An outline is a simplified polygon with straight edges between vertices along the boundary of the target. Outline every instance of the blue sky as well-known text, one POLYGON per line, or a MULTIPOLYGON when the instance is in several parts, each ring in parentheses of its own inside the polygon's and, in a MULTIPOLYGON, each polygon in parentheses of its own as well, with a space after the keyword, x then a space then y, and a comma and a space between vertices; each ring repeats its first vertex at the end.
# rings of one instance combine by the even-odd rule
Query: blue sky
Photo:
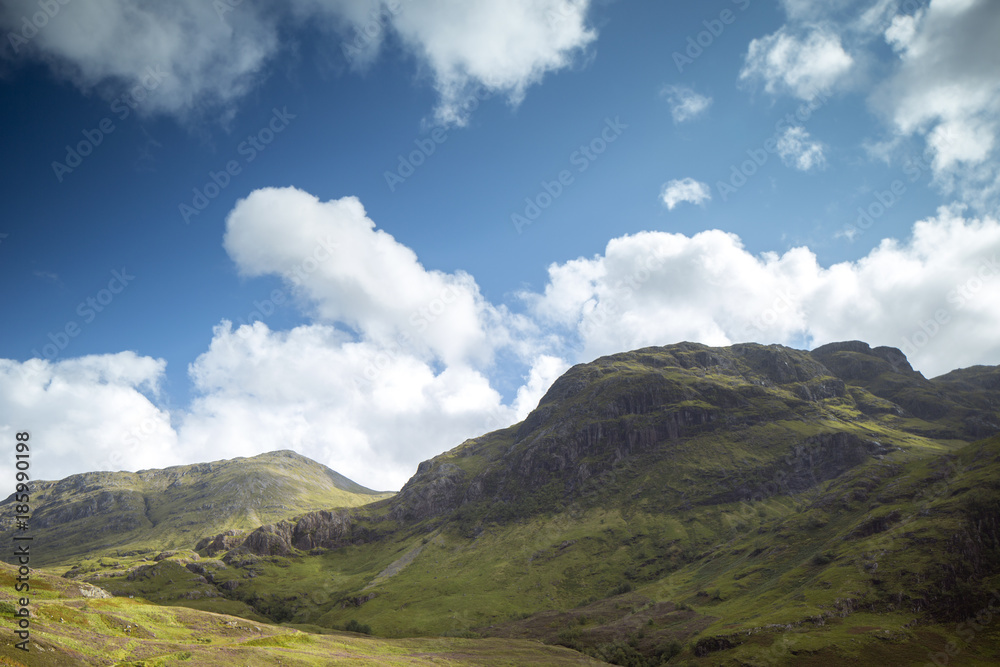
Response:
POLYGON ((899 348, 929 377, 963 365, 1000 363, 997 198, 997 138, 1000 104, 1000 10, 987 0, 726 1, 637 3, 577 0, 459 3, 298 0, 281 11, 251 0, 225 11, 191 0, 166 10, 139 1, 108 4, 10 2, 0 11, 4 214, 0 226, 0 310, 6 314, 0 345, 0 436, 28 428, 40 445, 35 465, 46 479, 93 469, 130 469, 294 448, 371 487, 399 488, 419 461, 525 415, 564 368, 609 353, 691 339, 713 345, 752 341, 805 347, 853 337, 899 348))

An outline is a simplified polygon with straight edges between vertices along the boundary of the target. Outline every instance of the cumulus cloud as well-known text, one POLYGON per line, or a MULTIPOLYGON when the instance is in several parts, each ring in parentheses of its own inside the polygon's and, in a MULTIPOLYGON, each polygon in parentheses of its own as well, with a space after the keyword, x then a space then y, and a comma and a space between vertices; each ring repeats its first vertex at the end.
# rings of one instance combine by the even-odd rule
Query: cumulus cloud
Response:
POLYGON ((439 121, 462 124, 468 115, 461 102, 477 87, 506 96, 514 105, 522 99, 528 87, 572 63, 574 57, 596 39, 596 32, 585 25, 590 0, 494 0, 471 3, 454 0, 409 0, 402 2, 375 0, 297 0, 280 9, 249 0, 236 6, 192 0, 158 3, 142 0, 75 2, 59 5, 53 17, 31 23, 40 6, 33 0, 14 0, 0 4, 0 28, 16 37, 6 39, 6 56, 13 60, 32 58, 46 63, 54 73, 86 91, 97 90, 110 100, 149 80, 149 72, 163 73, 158 83, 138 106, 139 113, 159 112, 182 115, 208 107, 221 107, 230 114, 232 105, 267 75, 267 68, 288 33, 295 35, 308 24, 332 31, 351 67, 361 67, 375 59, 385 39, 396 38, 429 74, 440 96, 435 113, 439 121))
POLYGON ((200 395, 193 403, 180 428, 179 439, 192 455, 210 448, 215 459, 250 455, 287 447, 323 463, 362 484, 382 488, 399 488, 413 473, 417 463, 477 435, 513 423, 515 414, 482 373, 462 364, 439 369, 401 349, 357 340, 329 325, 306 325, 284 332, 271 331, 261 322, 233 329, 229 322, 217 326, 209 349, 192 364, 189 372, 200 395))
POLYGON ((166 362, 126 353, 69 360, 53 365, 37 359, 21 364, 0 359, 0 424, 27 423, 37 430, 32 437, 48 444, 37 474, 50 479, 94 469, 132 469, 250 455, 288 446, 362 483, 379 488, 399 488, 422 461, 474 436, 509 425, 529 411, 567 364, 544 351, 533 322, 484 301, 472 276, 424 269, 414 252, 374 226, 356 197, 324 202, 301 190, 264 188, 237 202, 227 219, 224 246, 243 276, 275 275, 284 280, 300 306, 315 322, 286 331, 271 331, 262 321, 235 328, 226 320, 216 327, 210 346, 188 369, 196 397, 187 409, 170 411, 154 403, 166 362), (525 382, 508 405, 488 378, 494 352, 502 348, 527 368, 525 382))
MULTIPOLYGON (((155 404, 166 365, 165 360, 139 356, 130 351, 116 354, 87 356, 54 362, 38 359, 22 362, 0 359, 0 437, 13 443, 13 432, 30 431, 34 455, 31 462, 34 479, 59 478, 77 472, 120 469, 125 462, 134 469, 166 466, 183 462, 168 412, 155 404)), ((3 461, 0 465, 5 480, 13 480, 14 475, 9 462, 3 461)))
POLYGON ((424 0, 406 5, 393 20, 393 26, 403 42, 426 63, 432 74, 441 101, 435 113, 440 122, 463 124, 467 118, 461 104, 476 85, 482 85, 490 92, 507 95, 513 105, 520 102, 529 86, 538 83, 546 73, 559 70, 571 64, 574 55, 596 40, 596 32, 585 24, 590 0, 497 0, 478 2, 424 0))
POLYGON ((698 94, 690 88, 682 86, 667 86, 661 92, 661 96, 667 97, 674 123, 680 123, 694 118, 706 111, 712 103, 712 98, 698 94))
POLYGON ((895 133, 923 138, 931 155, 935 178, 948 192, 957 187, 959 196, 981 207, 996 203, 1000 189, 997 167, 997 147, 1000 124, 1000 71, 995 36, 1000 33, 1000 4, 986 0, 951 1, 933 0, 924 11, 895 17, 885 32, 885 39, 899 54, 898 64, 888 81, 872 95, 873 102, 890 117, 895 133))
POLYGON ((776 147, 779 155, 785 164, 802 171, 807 171, 815 167, 820 168, 825 165, 825 157, 822 143, 811 140, 810 135, 803 126, 793 126, 787 128, 779 138, 776 147))
POLYGON ((660 196, 664 204, 671 210, 681 202, 689 202, 695 204, 699 204, 711 199, 711 191, 708 185, 688 177, 683 179, 675 179, 668 182, 662 187, 660 196))
POLYGON ((541 399, 555 381, 569 368, 569 364, 561 358, 549 355, 541 355, 535 361, 531 368, 526 384, 519 388, 513 406, 515 413, 515 421, 523 420, 538 404, 541 399))
POLYGON ((747 252, 737 236, 714 230, 693 235, 645 232, 612 240, 600 256, 550 266, 545 292, 521 294, 531 312, 540 320, 572 332, 583 360, 623 350, 689 340, 720 346, 742 341, 775 342, 798 347, 849 339, 902 348, 917 368, 932 376, 966 365, 997 362, 1000 351, 995 332, 1000 323, 1000 225, 995 218, 965 218, 960 207, 949 207, 913 226, 913 238, 905 243, 888 239, 860 260, 822 267, 811 250, 804 247, 756 256, 747 252))
POLYGON ((506 311, 484 301, 472 276, 462 272, 451 274, 423 269, 415 253, 382 230, 377 230, 357 198, 352 197, 326 202, 295 188, 263 188, 238 202, 227 218, 224 246, 244 276, 279 275, 311 305, 318 320, 341 324, 382 345, 397 344, 418 355, 440 359, 447 364, 469 362, 488 363, 494 350, 509 338, 505 321, 512 319, 506 311))
POLYGON ((612 239, 600 255, 550 265, 545 286, 517 294, 518 316, 482 299, 472 277, 426 270, 408 248, 378 229, 353 197, 325 202, 292 188, 259 190, 235 206, 227 223, 225 246, 244 275, 276 275, 287 281, 315 322, 278 332, 260 322, 235 328, 225 320, 215 328, 210 345, 188 368, 195 396, 186 410, 167 409, 158 396, 166 362, 128 352, 49 362, 0 360, 0 437, 28 427, 40 448, 32 466, 40 478, 55 478, 96 468, 132 470, 292 448, 373 488, 397 488, 412 474, 418 462, 478 435, 523 419, 567 366, 624 350, 689 340, 714 345, 751 341, 809 347, 847 338, 900 347, 928 377, 962 366, 1000 361, 1000 309, 1000 222, 990 216, 973 217, 957 205, 915 224, 909 240, 888 239, 859 260, 822 267, 811 249, 802 246, 780 253, 750 254, 736 235, 713 229, 693 235, 645 232, 612 239), (507 402, 495 388, 491 354, 504 348, 524 367, 523 384, 507 402), (423 299, 451 285, 456 295, 435 317, 454 317, 455 331, 418 326, 423 299))
POLYGON ((763 82, 766 90, 807 99, 832 91, 850 72, 855 83, 873 84, 867 93, 870 106, 887 122, 885 135, 862 142, 870 158, 891 163, 912 145, 912 140, 923 143, 937 188, 980 211, 996 211, 1000 201, 1000 75, 996 37, 1000 32, 1000 4, 987 0, 836 0, 828 3, 815 0, 781 0, 789 21, 774 33, 750 42, 740 80, 763 82), (888 45, 893 52, 886 59, 884 46, 888 45))
POLYGON ((14 0, 3 3, 0 13, 0 27, 18 36, 19 40, 8 39, 12 58, 34 58, 45 62, 54 73, 86 91, 97 90, 111 100, 138 86, 153 90, 137 106, 138 112, 188 113, 198 104, 225 104, 247 93, 279 46, 275 27, 258 14, 254 5, 248 2, 222 20, 212 3, 190 0, 168 3, 104 0, 58 4, 58 11, 34 32, 25 27, 40 8, 35 0, 14 0), (159 75, 155 86, 150 78, 150 70, 159 75))
POLYGON ((803 37, 797 37, 785 26, 774 33, 751 41, 740 76, 741 80, 750 81, 759 80, 764 82, 765 89, 770 93, 788 92, 803 100, 809 101, 826 94, 851 70, 854 60, 845 50, 838 35, 824 28, 814 27, 803 37))

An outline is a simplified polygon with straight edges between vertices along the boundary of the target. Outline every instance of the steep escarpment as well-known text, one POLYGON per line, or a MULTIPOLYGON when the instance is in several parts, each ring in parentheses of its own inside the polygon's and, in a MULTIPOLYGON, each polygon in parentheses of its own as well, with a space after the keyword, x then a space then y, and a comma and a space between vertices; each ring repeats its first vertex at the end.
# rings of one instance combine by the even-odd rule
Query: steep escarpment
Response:
POLYGON ((826 344, 813 350, 810 354, 846 382, 899 406, 905 415, 934 423, 939 437, 957 436, 963 439, 979 439, 1000 433, 1000 368, 983 366, 956 370, 942 376, 928 380, 921 373, 914 371, 900 349, 885 347, 870 348, 867 344, 859 341, 826 344))
MULTIPOLYGON (((608 356, 571 368, 555 382, 523 422, 473 439, 422 464, 396 497, 365 510, 365 536, 339 524, 322 527, 336 537, 309 547, 364 541, 404 526, 427 529, 455 519, 474 533, 487 523, 510 521, 572 505, 583 507, 621 503, 621 485, 636 483, 630 494, 655 496, 661 508, 727 503, 781 493, 800 493, 890 452, 935 447, 926 436, 971 440, 994 432, 991 425, 1000 421, 991 388, 997 383, 988 368, 954 374, 931 381, 914 371, 899 350, 854 341, 827 345, 808 352, 776 345, 740 344, 721 349, 687 342, 608 356)), ((295 525, 265 527, 242 547, 261 554, 294 546, 295 525)))
MULTIPOLYGON (((302 512, 245 531, 229 529, 198 542, 199 554, 176 551, 86 563, 66 575, 98 581, 110 591, 259 618, 337 628, 370 624, 379 634, 468 634, 541 639, 624 664, 659 664, 677 659, 712 664, 784 664, 812 656, 818 664, 917 662, 955 637, 950 628, 984 608, 1000 581, 997 513, 1000 503, 1000 438, 975 439, 998 423, 997 368, 973 367, 928 380, 911 368, 897 350, 846 341, 808 352, 753 344, 716 348, 688 343, 613 355, 567 370, 523 422, 474 438, 423 463, 398 495, 361 507, 302 512)), ((967 646, 968 655, 991 658, 988 641, 981 651, 967 646)))
MULTIPOLYGON (((830 462, 809 474, 809 485, 830 478, 893 447, 873 441, 864 427, 841 419, 847 413, 863 422, 881 399, 858 387, 852 395, 846 382, 809 353, 778 346, 745 344, 722 348, 684 343, 662 348, 649 348, 607 357, 573 367, 554 383, 535 409, 520 425, 472 441, 425 463, 391 503, 394 517, 416 521, 438 517, 472 504, 492 520, 522 516, 545 504, 565 505, 589 496, 605 498, 599 491, 612 471, 646 462, 653 466, 673 462, 680 470, 690 463, 692 443, 702 443, 709 450, 717 449, 721 438, 732 445, 722 464, 699 460, 699 479, 717 469, 731 479, 765 477, 779 468, 778 460, 794 447, 817 447, 816 459, 830 462), (734 453, 745 454, 745 465, 732 466, 734 453)), ((725 494, 706 494, 678 477, 667 491, 706 503, 755 492, 751 482, 741 483, 725 494)), ((793 489, 807 489, 806 479, 791 477, 793 489)))
MULTIPOLYGON (((230 550, 225 557, 231 560, 247 553, 262 555, 288 555, 294 550, 308 551, 319 548, 326 549, 333 549, 352 543, 365 541, 368 535, 363 531, 353 531, 353 513, 348 510, 310 512, 294 521, 284 521, 259 527, 248 535, 237 548, 230 550)), ((210 548, 211 544, 206 545, 206 549, 210 548)))

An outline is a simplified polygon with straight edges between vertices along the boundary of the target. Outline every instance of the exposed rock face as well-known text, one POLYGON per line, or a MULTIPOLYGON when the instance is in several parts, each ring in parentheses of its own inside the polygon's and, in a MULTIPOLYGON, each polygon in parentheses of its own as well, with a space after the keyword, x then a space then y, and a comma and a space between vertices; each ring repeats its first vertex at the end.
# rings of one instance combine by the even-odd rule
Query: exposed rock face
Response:
MULTIPOLYGON (((915 371, 898 349, 852 341, 831 344, 806 352, 775 345, 739 344, 724 349, 689 343, 622 353, 575 366, 556 381, 522 424, 481 436, 422 464, 396 497, 381 505, 387 512, 367 514, 369 525, 386 519, 404 524, 450 517, 472 502, 485 507, 515 507, 543 488, 561 503, 567 503, 635 457, 662 459, 689 438, 719 432, 721 437, 778 422, 801 423, 806 414, 835 423, 841 418, 824 413, 823 401, 852 405, 863 415, 916 414, 930 420, 959 409, 940 387, 1000 387, 1000 374, 986 368, 967 373, 955 372, 936 384, 915 371)), ((872 438, 850 432, 845 422, 845 431, 783 440, 777 450, 750 447, 751 457, 722 470, 723 481, 717 493, 702 495, 698 502, 723 503, 803 491, 892 450, 872 438)), ((266 525, 251 533, 232 554, 278 555, 363 541, 373 536, 359 531, 348 512, 315 512, 296 521, 266 525)), ((994 432, 1000 398, 961 413, 967 433, 984 434, 994 432)), ((206 547, 221 549, 232 544, 217 537, 206 547)))
MULTIPOLYGON (((586 460, 590 462, 585 471, 578 476, 584 479, 609 469, 622 460, 654 448, 666 442, 677 440, 690 428, 710 426, 717 417, 717 411, 693 408, 667 412, 644 426, 638 427, 625 417, 652 411, 642 399, 630 403, 625 400, 607 410, 609 419, 573 428, 576 424, 563 424, 540 428, 515 442, 504 462, 527 488, 536 488, 577 468, 586 460), (625 405, 630 405, 636 412, 618 411, 625 405)), ((500 487, 498 478, 505 476, 506 470, 492 470, 482 476, 483 487, 500 487)), ((576 474, 566 477, 567 490, 572 490, 580 480, 576 474)), ((516 492, 507 492, 507 498, 512 499, 516 492)))
MULTIPOLYGON (((670 443, 717 430, 730 432, 783 420, 799 421, 812 410, 805 405, 841 399, 865 415, 912 414, 931 420, 955 412, 956 405, 939 387, 916 372, 898 349, 851 341, 826 345, 808 353, 776 345, 740 344, 720 349, 689 343, 633 351, 574 366, 554 382, 535 410, 519 425, 479 438, 423 464, 389 505, 392 519, 414 522, 448 515, 467 503, 484 502, 516 503, 540 488, 559 483, 567 503, 591 478, 598 478, 630 458, 658 451, 669 457, 670 443), (490 459, 473 474, 462 467, 461 458, 476 455, 490 459)), ((715 502, 729 502, 769 492, 759 487, 776 475, 782 479, 782 492, 797 492, 833 478, 871 458, 883 456, 888 449, 875 440, 848 433, 830 433, 786 445, 809 454, 790 463, 749 463, 735 467, 715 502)), ((998 405, 985 405, 986 411, 959 411, 967 435, 978 437, 996 432, 998 405)), ((944 378, 956 385, 1000 386, 1000 374, 987 369, 944 378)))
POLYGON ((456 508, 462 499, 468 481, 465 472, 455 464, 425 461, 420 464, 414 477, 409 480, 400 493, 401 502, 394 502, 390 515, 397 520, 421 520, 439 516, 456 508))
MULTIPOLYGON (((332 549, 351 543, 352 515, 346 511, 320 511, 307 514, 295 522, 284 521, 263 526, 250 533, 238 548, 229 554, 249 553, 259 555, 275 555, 284 556, 292 553, 293 549, 306 550, 317 548, 332 549)), ((354 539, 364 539, 364 535, 357 535, 354 539)))
POLYGON ((214 556, 219 553, 227 551, 237 546, 246 539, 246 531, 240 530, 232 529, 211 537, 204 538, 197 543, 194 550, 199 552, 203 551, 209 556, 214 556))
POLYGON ((307 550, 318 547, 333 548, 344 543, 345 538, 351 531, 352 526, 351 513, 344 511, 320 511, 307 514, 296 523, 292 535, 292 545, 301 550, 307 550))
MULTIPOLYGON (((36 513, 32 523, 38 528, 46 528, 96 516, 108 517, 107 529, 113 531, 129 531, 150 523, 145 517, 146 500, 141 494, 128 490, 102 489, 95 494, 84 495, 97 489, 89 478, 97 473, 74 476, 73 480, 62 492, 83 497, 81 501, 45 509, 36 513)), ((47 483, 47 487, 51 487, 55 483, 47 483)))
POLYGON ((1000 368, 982 366, 956 370, 930 381, 913 369, 900 350, 889 347, 870 348, 867 344, 859 341, 826 344, 809 353, 848 384, 862 387, 872 394, 892 402, 911 415, 928 421, 945 420, 962 423, 964 429, 955 436, 977 439, 1000 433, 1000 368))
POLYGON ((851 469, 875 457, 882 457, 895 449, 872 439, 863 439, 850 433, 829 433, 808 438, 776 463, 759 468, 748 468, 738 471, 722 483, 728 490, 710 497, 702 504, 720 504, 744 501, 754 501, 780 494, 800 493, 828 480, 836 478, 851 469))
MULTIPOLYGON (((91 552, 156 544, 162 549, 190 547, 207 535, 221 534, 230 529, 278 521, 317 509, 360 506, 388 495, 366 489, 322 465, 288 450, 239 459, 135 472, 93 472, 74 475, 58 481, 31 481, 32 528, 47 547, 37 555, 38 565, 69 560, 91 552)), ((13 495, 0 503, 10 511, 0 511, 0 538, 17 530, 11 505, 17 503, 13 495)), ((215 552, 234 546, 224 538, 204 544, 215 552)))
POLYGON ((847 341, 827 344, 812 350, 811 355, 839 377, 845 380, 870 380, 885 372, 893 372, 906 376, 924 377, 914 370, 902 352, 897 348, 883 346, 872 348, 866 343, 859 341, 847 341), (852 353, 847 355, 837 353, 852 353))
POLYGON ((85 582, 79 582, 78 585, 79 589, 77 593, 79 597, 94 598, 92 599, 110 598, 113 596, 102 588, 85 582))

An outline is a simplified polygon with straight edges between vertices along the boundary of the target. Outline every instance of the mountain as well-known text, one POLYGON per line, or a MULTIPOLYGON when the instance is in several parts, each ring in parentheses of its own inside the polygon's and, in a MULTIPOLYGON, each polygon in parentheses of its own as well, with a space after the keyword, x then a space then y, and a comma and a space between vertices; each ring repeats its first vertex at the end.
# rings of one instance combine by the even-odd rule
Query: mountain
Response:
MULTIPOLYGON (((96 472, 74 475, 59 481, 33 481, 31 531, 37 546, 36 565, 64 562, 72 558, 105 551, 142 552, 194 547, 201 538, 229 531, 232 538, 265 524, 321 508, 358 506, 392 496, 363 487, 332 470, 294 452, 282 450, 251 457, 136 472, 96 472)), ((13 494, 0 504, 0 538, 9 541, 14 528, 13 494)))
POLYGON ((854 341, 823 346, 811 352, 749 343, 720 348, 688 343, 637 350, 574 366, 558 379, 524 422, 468 441, 422 464, 398 495, 359 508, 326 508, 260 526, 245 536, 221 536, 145 561, 125 556, 70 569, 66 576, 98 582, 115 595, 135 595, 161 603, 327 628, 342 628, 355 618, 383 637, 442 635, 534 639, 577 649, 621 665, 691 664, 996 664, 1000 659, 1000 624, 984 620, 1000 598, 1000 440, 1000 367, 973 367, 927 380, 898 351, 854 341))

